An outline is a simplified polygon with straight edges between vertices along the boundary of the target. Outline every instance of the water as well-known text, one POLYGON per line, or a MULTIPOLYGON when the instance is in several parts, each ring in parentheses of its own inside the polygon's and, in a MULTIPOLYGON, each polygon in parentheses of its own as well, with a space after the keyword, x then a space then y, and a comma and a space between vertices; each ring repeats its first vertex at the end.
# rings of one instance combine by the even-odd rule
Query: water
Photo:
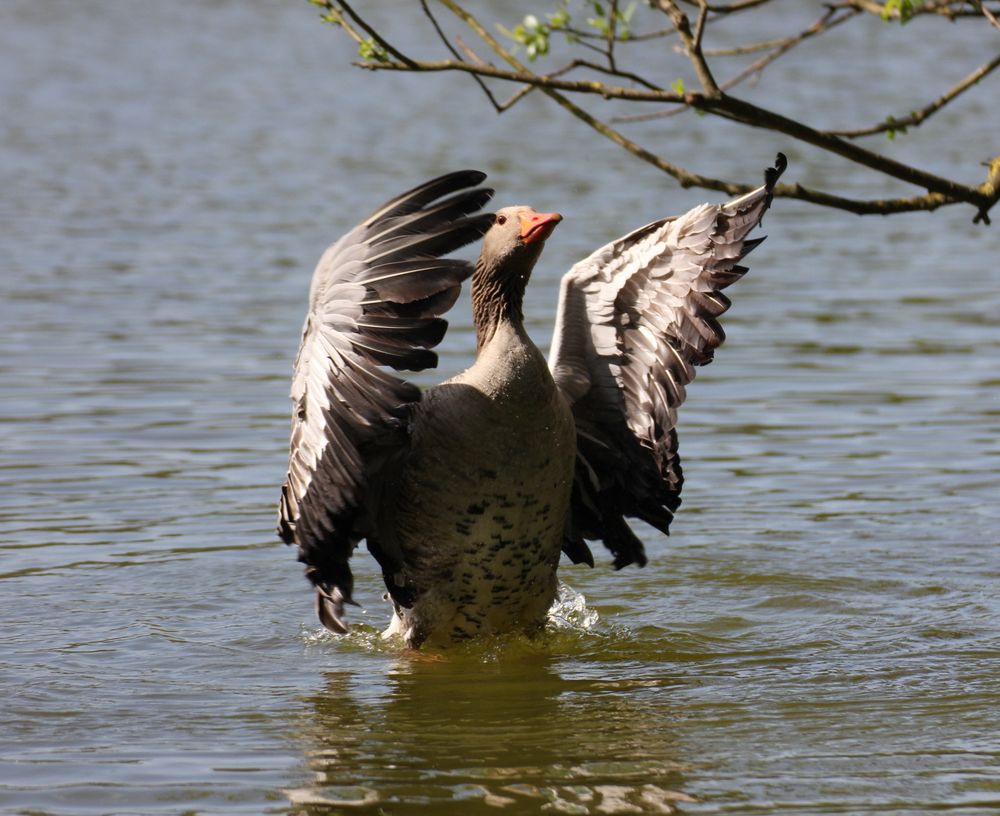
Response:
MULTIPOLYGON (((0 811, 13 814, 376 813, 982 813, 1000 807, 1000 623, 998 533, 1000 278, 996 230, 972 226, 969 209, 869 220, 778 200, 726 321, 729 342, 693 386, 680 421, 686 498, 669 540, 643 529, 652 560, 645 570, 566 568, 562 622, 541 643, 499 640, 441 656, 410 656, 376 638, 389 617, 370 558, 356 558, 361 603, 353 634, 340 641, 319 632, 299 566, 271 532, 286 450, 288 381, 312 266, 325 245, 376 203, 425 177, 466 165, 488 170, 501 203, 528 202, 566 214, 528 291, 531 332, 547 344, 559 273, 580 255, 632 226, 703 200, 581 132, 569 117, 532 98, 497 119, 468 81, 373 75, 349 69, 350 47, 303 3, 252 2, 88 4, 8 0, 0 10, 0 325, 0 684, 0 811)), ((921 103, 930 88, 942 90, 995 51, 995 36, 956 25, 939 34, 946 62, 915 61, 863 92, 837 82, 840 39, 798 57, 799 81, 750 89, 822 124, 841 112, 855 125, 921 103)), ((886 192, 857 172, 768 134, 740 134, 685 115, 629 130, 703 172, 755 179, 779 148, 789 153, 791 179, 866 195, 886 192)), ((957 166, 971 183, 996 145, 997 114, 986 94, 958 103, 911 137, 872 144, 940 171, 957 166)), ((871 40, 869 75, 879 77, 927 28, 838 33, 871 40)), ((442 377, 467 365, 474 349, 467 303, 459 304, 442 352, 442 377)))

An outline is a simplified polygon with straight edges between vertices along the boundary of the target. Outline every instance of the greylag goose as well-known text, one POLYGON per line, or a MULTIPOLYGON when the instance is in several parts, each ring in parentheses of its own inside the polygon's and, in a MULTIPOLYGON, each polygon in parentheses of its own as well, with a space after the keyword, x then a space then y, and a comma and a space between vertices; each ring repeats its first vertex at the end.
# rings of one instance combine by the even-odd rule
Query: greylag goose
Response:
POLYGON ((746 240, 766 210, 786 158, 780 154, 761 187, 726 204, 698 206, 685 214, 656 221, 613 241, 576 264, 563 276, 553 343, 548 362, 526 334, 521 315, 524 292, 533 268, 561 216, 520 206, 479 213, 494 191, 480 187, 484 173, 460 171, 434 179, 386 203, 325 251, 312 278, 309 309, 293 374, 290 460, 280 502, 278 534, 294 546, 316 591, 319 620, 333 633, 347 632, 344 605, 352 602, 351 553, 362 539, 380 566, 395 613, 389 629, 414 648, 426 643, 443 645, 481 634, 540 630, 557 593, 556 570, 562 552, 574 563, 595 563, 587 542, 601 540, 611 552, 615 569, 647 562, 643 546, 625 519, 639 518, 665 533, 680 502, 682 479, 675 426, 687 384, 725 338, 716 319, 731 303, 720 291, 747 272, 738 262, 763 239, 746 240), (384 369, 421 370, 437 365, 434 348, 448 325, 440 316, 452 306, 470 274, 477 352, 473 366, 426 392, 384 369), (476 265, 445 256, 482 235, 485 239, 476 265))

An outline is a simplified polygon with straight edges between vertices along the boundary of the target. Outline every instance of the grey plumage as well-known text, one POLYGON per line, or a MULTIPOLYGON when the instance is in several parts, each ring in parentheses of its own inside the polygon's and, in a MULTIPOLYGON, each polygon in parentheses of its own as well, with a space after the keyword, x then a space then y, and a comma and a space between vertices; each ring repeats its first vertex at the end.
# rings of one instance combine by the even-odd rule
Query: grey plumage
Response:
POLYGON ((697 366, 708 362, 725 336, 716 319, 730 306, 721 291, 747 271, 737 263, 758 242, 745 239, 764 214, 785 159, 780 155, 764 186, 725 205, 705 205, 644 227, 606 245, 564 275, 549 366, 524 332, 520 303, 532 268, 559 217, 522 207, 476 216, 493 192, 476 186, 486 177, 472 170, 442 176, 388 202, 325 252, 313 276, 309 310, 294 374, 291 454, 279 510, 279 536, 296 546, 316 589, 320 619, 334 632, 346 631, 342 605, 351 601, 350 554, 363 538, 379 563, 396 610, 394 627, 412 646, 428 640, 443 643, 485 632, 538 629, 554 597, 560 548, 575 562, 594 563, 586 541, 601 539, 612 552, 616 568, 646 561, 644 549, 625 519, 638 517, 666 532, 678 503, 683 478, 676 446, 676 414, 697 366), (432 348, 444 337, 446 312, 473 267, 443 256, 485 233, 485 243, 472 280, 478 354, 471 369, 422 395, 418 388, 381 368, 422 369, 437 364, 432 348))
POLYGON ((731 302, 720 292, 748 271, 737 263, 764 239, 744 240, 770 205, 772 189, 786 164, 780 153, 774 167, 767 171, 764 186, 723 205, 701 205, 683 215, 654 222, 604 246, 573 267, 563 278, 550 362, 555 381, 572 406, 577 428, 578 452, 571 514, 563 549, 574 562, 593 563, 586 540, 601 539, 614 555, 615 568, 646 563, 645 549, 624 518, 638 517, 665 533, 679 505, 683 476, 677 449, 676 416, 696 367, 709 363, 725 335, 716 318, 728 309, 731 302))
POLYGON ((294 371, 291 393, 293 408, 289 469, 280 500, 278 532, 283 541, 296 544, 310 580, 317 586, 321 620, 334 631, 346 631, 341 606, 351 600, 353 580, 347 561, 366 529, 364 499, 369 471, 386 451, 405 443, 408 407, 421 399, 417 387, 380 369, 381 364, 414 371, 436 365, 436 355, 430 350, 442 337, 446 324, 436 316, 451 307, 462 283, 473 271, 469 262, 438 258, 483 235, 493 221, 492 215, 473 215, 493 195, 490 189, 475 188, 486 176, 476 171, 464 171, 437 178, 385 204, 323 253, 310 287, 310 306, 294 371), (445 195, 444 201, 427 208, 445 195))

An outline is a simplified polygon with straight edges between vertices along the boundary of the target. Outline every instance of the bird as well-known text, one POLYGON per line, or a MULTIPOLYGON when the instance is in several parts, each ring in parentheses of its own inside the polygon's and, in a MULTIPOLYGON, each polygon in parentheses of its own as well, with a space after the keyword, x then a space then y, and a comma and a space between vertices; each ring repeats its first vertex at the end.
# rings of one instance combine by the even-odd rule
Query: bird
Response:
POLYGON ((705 205, 649 223, 598 249, 563 274, 549 359, 530 340, 523 322, 523 301, 532 270, 563 216, 522 205, 483 212, 493 195, 481 171, 463 170, 437 177, 385 203, 324 251, 312 277, 308 309, 291 384, 292 412, 289 463, 278 506, 278 536, 294 547, 316 592, 316 610, 323 627, 340 635, 349 631, 344 607, 354 603, 351 555, 363 540, 379 566, 394 613, 384 636, 400 638, 410 648, 449 646, 478 636, 541 632, 558 591, 557 569, 563 553, 573 564, 595 565, 589 542, 603 541, 615 569, 647 563, 646 549, 627 521, 638 518, 665 534, 680 503, 683 475, 678 451, 677 414, 698 366, 709 363, 725 336, 717 319, 731 304, 722 291, 745 275, 744 256, 765 239, 746 237, 760 223, 787 161, 780 152, 760 187, 725 203, 705 205), (396 372, 431 369, 448 324, 443 318, 469 277, 477 356, 469 369, 424 391, 396 372), (449 255, 482 237, 482 249, 474 265, 449 255))

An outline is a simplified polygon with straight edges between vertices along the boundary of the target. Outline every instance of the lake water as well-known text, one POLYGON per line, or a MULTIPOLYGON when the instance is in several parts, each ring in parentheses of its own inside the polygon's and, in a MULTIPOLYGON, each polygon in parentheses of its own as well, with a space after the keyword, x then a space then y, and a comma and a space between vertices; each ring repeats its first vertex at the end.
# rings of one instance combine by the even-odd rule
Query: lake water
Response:
MULTIPOLYGON (((547 345, 559 274, 584 253, 625 230, 715 196, 676 185, 580 129, 568 115, 533 98, 496 118, 468 79, 375 75, 349 68, 353 47, 305 2, 40 2, 4 0, 0 23, 0 812, 14 814, 232 814, 719 813, 980 814, 1000 808, 1000 325, 1000 227, 972 226, 968 207, 878 220, 776 200, 749 276, 733 289, 727 344, 691 389, 679 428, 688 484, 669 540, 646 528, 647 569, 564 568, 567 590, 551 632, 539 642, 495 641, 442 657, 409 655, 376 638, 389 616, 370 557, 355 557, 360 589, 355 631, 340 641, 320 631, 294 554, 273 537, 274 512, 287 454, 288 383, 312 267, 325 245, 385 198, 437 173, 470 165, 488 171, 502 204, 526 202, 565 214, 528 292, 530 331, 547 345)), ((957 24, 936 35, 922 21, 891 31, 874 20, 795 57, 795 71, 746 91, 816 123, 861 125, 924 103, 997 51, 997 32, 957 24), (869 88, 841 78, 844 52, 862 42, 869 88)), ((649 145, 705 173, 756 180, 779 148, 790 155, 789 179, 864 196, 887 191, 843 163, 803 150, 776 134, 746 133, 686 114, 629 129, 649 145)), ((976 184, 998 143, 997 80, 991 77, 980 95, 958 102, 913 135, 872 145, 976 184)), ((459 303, 443 348, 441 377, 467 366, 475 349, 467 303, 459 303)), ((762 23, 765 37, 794 28, 815 12, 786 2, 783 16, 762 23)))

